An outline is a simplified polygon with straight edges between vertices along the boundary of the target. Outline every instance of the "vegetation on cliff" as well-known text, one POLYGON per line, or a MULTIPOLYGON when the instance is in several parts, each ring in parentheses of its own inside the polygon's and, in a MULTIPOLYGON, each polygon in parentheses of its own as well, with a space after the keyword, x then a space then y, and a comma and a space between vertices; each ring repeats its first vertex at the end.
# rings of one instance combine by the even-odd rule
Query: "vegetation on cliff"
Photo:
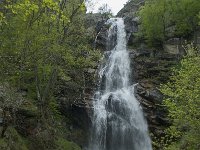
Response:
MULTIPOLYGON (((165 97, 163 104, 167 109, 168 115, 169 120, 171 125, 165 130, 163 135, 154 139, 153 143, 155 148, 159 149, 174 150, 196 150, 200 149, 199 141, 200 127, 199 113, 200 111, 199 107, 200 105, 200 68, 200 61, 199 50, 195 46, 199 46, 199 43, 195 43, 194 45, 188 45, 184 48, 187 55, 183 57, 177 65, 177 67, 172 70, 173 75, 171 76, 169 82, 161 86, 161 90, 165 97)), ((138 15, 140 18, 140 23, 139 27, 140 31, 137 35, 145 39, 148 44, 152 47, 156 47, 159 45, 163 45, 168 39, 173 38, 183 38, 186 40, 191 40, 194 33, 199 31, 200 19, 200 2, 195 0, 147 0, 143 6, 139 9, 138 15)))
MULTIPOLYGON (((70 142, 66 142, 67 132, 62 134, 63 123, 64 118, 59 111, 57 97, 58 90, 63 83, 70 82, 75 83, 83 87, 84 75, 85 68, 94 67, 98 56, 93 50, 89 42, 84 23, 85 14, 86 12, 85 5, 85 1, 81 0, 58 1, 50 0, 22 0, 16 1, 4 0, 0 2, 0 116, 1 130, 0 145, 13 149, 10 144, 15 138, 12 133, 18 137, 25 136, 28 142, 23 142, 22 147, 17 149, 31 149, 32 146, 36 149, 70 149, 70 142), (76 76, 76 81, 72 72, 78 72, 76 76), (11 128, 13 132, 9 132, 11 128)), ((24 137, 18 138, 22 142, 24 137)), ((5 149, 2 146, 0 149, 5 149)), ((83 92, 81 90, 79 94, 83 92)))
MULTIPOLYGON (((80 147, 73 142, 80 140, 85 140, 85 132, 79 130, 73 133, 72 116, 68 115, 63 115, 60 109, 63 105, 72 105, 72 101, 82 99, 86 93, 85 88, 86 80, 92 83, 89 76, 85 73, 88 69, 93 72, 100 55, 93 50, 90 43, 96 35, 87 32, 85 25, 85 14, 86 12, 84 0, 14 0, 1 0, 0 3, 0 149, 5 150, 9 149, 14 150, 33 150, 37 149, 42 150, 65 150, 80 150, 80 147), (60 98, 64 98, 67 102, 60 103, 60 98)), ((200 101, 200 57, 197 49, 193 47, 187 47, 187 54, 173 71, 173 75, 168 83, 162 86, 161 90, 165 96, 164 104, 168 110, 171 126, 165 130, 163 137, 157 137, 158 141, 152 141, 158 149, 180 150, 196 150, 200 149, 199 141, 200 129, 200 116, 199 111, 200 101)), ((200 22, 200 2, 197 0, 146 0, 145 5, 140 8, 138 14, 140 19, 138 36, 143 38, 152 46, 163 44, 167 39, 175 37, 188 37, 199 28, 200 22)), ((168 75, 169 63, 155 59, 152 62, 151 68, 147 65, 140 69, 149 68, 142 75, 146 78, 150 77, 157 81, 162 80, 168 75), (149 73, 155 73, 157 68, 161 68, 157 76, 149 73)), ((102 6, 99 10, 102 15, 102 20, 111 16, 110 10, 102 6)), ((144 62, 149 59, 145 56, 140 62, 144 62)), ((81 123, 81 118, 76 117, 76 121, 81 123)), ((136 4, 142 0, 135 0, 136 4)), ((77 116, 82 115, 78 111, 77 116)))
POLYGON ((140 29, 141 33, 145 38, 148 42, 149 44, 153 45, 156 43, 161 43, 165 40, 170 37, 186 37, 196 30, 198 26, 199 20, 200 6, 200 2, 196 0, 147 0, 144 6, 140 8, 139 15, 141 19, 141 24, 140 29))
POLYGON ((172 122, 172 125, 166 129, 166 136, 162 142, 165 143, 165 149, 172 150, 179 150, 177 149, 186 150, 196 150, 200 149, 200 143, 199 145, 200 136, 199 138, 200 132, 200 75, 200 58, 198 50, 190 46, 187 49, 187 55, 181 61, 179 66, 173 70, 173 75, 168 83, 162 86, 161 90, 166 97, 164 101, 165 106, 168 108, 169 116, 172 122))

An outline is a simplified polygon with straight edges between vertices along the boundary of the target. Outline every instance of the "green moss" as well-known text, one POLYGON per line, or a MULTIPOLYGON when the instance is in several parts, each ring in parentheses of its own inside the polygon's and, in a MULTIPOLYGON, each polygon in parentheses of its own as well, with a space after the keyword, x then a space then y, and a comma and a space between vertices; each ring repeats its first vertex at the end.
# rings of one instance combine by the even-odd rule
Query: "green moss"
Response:
POLYGON ((81 148, 76 144, 72 142, 70 142, 62 138, 59 138, 56 142, 57 146, 58 146, 56 150, 81 150, 81 148))
POLYGON ((6 137, 2 139, 0 139, 0 149, 3 150, 9 150, 7 149, 14 150, 28 150, 28 149, 23 139, 14 128, 11 127, 7 129, 6 133, 6 137))
POLYGON ((5 140, 6 139, 0 139, 0 148, 1 150, 5 150, 7 148, 7 144, 5 140))
POLYGON ((22 106, 19 111, 19 112, 25 116, 31 118, 31 117, 35 118, 33 117, 37 118, 35 117, 39 116, 39 112, 37 108, 34 109, 33 106, 31 109, 31 106, 29 110, 27 107, 24 107, 22 106))

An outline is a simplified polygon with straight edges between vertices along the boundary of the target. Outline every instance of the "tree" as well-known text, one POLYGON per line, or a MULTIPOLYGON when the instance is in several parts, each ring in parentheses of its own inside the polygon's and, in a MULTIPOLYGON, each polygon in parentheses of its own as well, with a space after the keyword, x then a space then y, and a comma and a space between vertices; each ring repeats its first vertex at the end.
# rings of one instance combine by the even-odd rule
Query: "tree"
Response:
POLYGON ((171 78, 170 82, 165 85, 163 85, 161 89, 162 93, 166 96, 164 103, 167 108, 169 113, 169 117, 172 121, 172 125, 166 130, 166 141, 172 144, 166 146, 166 149, 173 150, 181 149, 182 150, 198 150, 200 147, 199 141, 200 139, 199 135, 200 133, 200 79, 200 57, 197 50, 192 47, 187 48, 188 54, 181 62, 179 66, 173 70, 174 74, 171 78))
MULTIPOLYGON (((36 114, 30 119, 38 125, 34 127, 34 130, 41 131, 37 135, 35 134, 33 138, 37 142, 39 149, 49 149, 56 145, 56 139, 64 137, 63 132, 61 135, 59 129, 62 125, 61 119, 65 118, 60 116, 58 97, 63 94, 58 92, 58 90, 62 85, 66 85, 68 82, 77 83, 81 88, 77 90, 81 95, 84 88, 84 80, 88 77, 83 76, 85 69, 94 67, 98 58, 97 52, 93 50, 86 35, 85 22, 86 9, 84 0, 27 0, 9 1, 5 0, 0 2, 0 107, 3 111, 3 120, 9 120, 9 115, 4 114, 20 113, 20 110, 36 114), (27 100, 28 107, 18 104, 21 99, 18 97, 19 93, 23 93, 22 98, 27 100), (4 85, 3 95, 1 93, 1 87, 4 85), (13 107, 16 111, 13 112, 13 107), (29 106, 34 106, 30 108, 29 106)), ((9 135, 8 125, 14 127, 19 131, 16 126, 23 126, 21 123, 12 121, 13 117, 11 115, 11 122, 4 124, 4 128, 1 133, 2 137, 9 135)), ((2 141, 9 142, 7 138, 0 138, 0 144, 2 141)), ((67 141, 63 139, 62 142, 66 148, 67 147, 63 141, 67 141)), ((26 116, 28 114, 22 114, 26 116)))
POLYGON ((140 29, 143 35, 146 39, 148 43, 152 45, 153 44, 159 42, 163 43, 164 40, 171 37, 168 37, 169 32, 171 32, 170 36, 183 37, 190 35, 198 26, 199 19, 198 18, 200 3, 199 1, 193 0, 147 0, 144 5, 139 11, 139 15, 141 22, 140 29))
MULTIPOLYGON (((69 1, 65 5, 63 0, 60 4, 57 2, 51 1, 44 1, 42 2, 38 1, 32 2, 28 0, 24 0, 17 3, 9 4, 5 6, 7 12, 6 17, 8 23, 2 26, 1 35, 1 51, 0 49, 2 65, 1 67, 2 72, 1 76, 8 80, 15 74, 20 80, 18 81, 20 86, 23 86, 26 76, 30 73, 33 75, 39 74, 45 71, 45 76, 48 78, 53 73, 51 73, 55 68, 59 69, 59 73, 63 69, 67 67, 82 65, 89 65, 85 63, 88 61, 77 62, 83 59, 82 52, 83 51, 89 52, 91 49, 84 36, 85 29, 84 29, 82 16, 81 15, 85 13, 84 3, 78 3, 78 1, 69 1), (5 64, 6 60, 8 62, 5 64)), ((89 59, 90 55, 85 59, 85 60, 89 59)))
POLYGON ((110 6, 109 8, 108 4, 104 4, 98 8, 98 11, 101 15, 102 13, 102 19, 107 19, 111 17, 112 16, 112 12, 110 6))
POLYGON ((165 32, 165 4, 166 6, 165 1, 166 0, 156 1, 152 0, 154 1, 147 1, 144 6, 140 8, 139 15, 141 18, 141 24, 140 28, 144 36, 149 44, 154 44, 154 42, 159 42, 159 43, 164 41, 165 32))
POLYGON ((78 69, 82 79, 82 74, 85 68, 92 67, 95 63, 96 54, 91 47, 85 35, 84 16, 86 12, 84 0, 68 0, 70 1, 62 0, 63 1, 45 0, 42 1, 38 0, 34 1, 28 0, 21 0, 19 1, 5 1, 5 3, 1 4, 2 11, 0 13, 0 20, 4 19, 4 23, 0 24, 0 78, 0 83, 8 83, 11 87, 15 87, 20 90, 28 92, 26 98, 27 98, 37 105, 40 111, 41 121, 46 122, 45 120, 50 116, 49 114, 51 110, 49 107, 54 96, 55 87, 58 80, 65 82, 71 79, 70 75, 70 71, 78 69))

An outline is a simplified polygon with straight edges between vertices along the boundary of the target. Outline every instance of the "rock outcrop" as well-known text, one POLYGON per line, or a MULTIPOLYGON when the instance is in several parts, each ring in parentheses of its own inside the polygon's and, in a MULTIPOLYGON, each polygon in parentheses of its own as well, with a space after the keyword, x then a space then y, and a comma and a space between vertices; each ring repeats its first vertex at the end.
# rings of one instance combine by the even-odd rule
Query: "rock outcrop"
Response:
MULTIPOLYGON (((123 17, 125 22, 125 27, 127 34, 128 47, 130 51, 131 62, 132 74, 132 84, 138 83, 135 89, 135 93, 137 98, 140 102, 142 106, 149 125, 150 132, 157 137, 161 136, 163 133, 163 129, 169 125, 169 121, 166 118, 166 111, 162 104, 163 96, 159 90, 160 84, 167 82, 171 73, 171 68, 177 64, 180 58, 185 52, 181 45, 182 43, 182 39, 174 38, 169 39, 162 47, 150 48, 147 45, 144 40, 138 40, 135 35, 138 33, 139 23, 139 19, 136 13, 141 6, 144 5, 144 0, 132 0, 126 4, 122 10, 117 14, 117 17, 123 17)), ((99 31, 96 44, 104 50, 106 50, 107 45, 106 41, 108 26, 105 29, 105 25, 102 25, 102 31, 99 31)))
POLYGON ((116 15, 119 17, 123 17, 125 21, 127 34, 128 44, 130 51, 132 74, 132 84, 138 83, 135 89, 135 94, 137 98, 140 102, 142 106, 149 125, 150 132, 154 134, 152 135, 158 137, 163 134, 163 129, 170 124, 166 117, 166 111, 162 104, 163 96, 159 89, 161 83, 167 82, 171 73, 171 68, 178 63, 180 57, 185 52, 181 48, 181 43, 180 39, 175 39, 167 41, 163 47, 149 48, 144 40, 138 40, 135 35, 138 33, 139 23, 139 19, 136 13, 143 4, 144 6, 144 0, 132 0, 124 6, 124 8, 116 15))
POLYGON ((152 57, 153 50, 151 49, 147 50, 133 49, 132 52, 136 53, 135 55, 131 55, 132 64, 133 84, 134 82, 138 83, 136 87, 135 92, 137 98, 143 107, 144 112, 148 122, 150 131, 157 137, 161 136, 163 133, 163 128, 164 128, 170 124, 166 118, 166 111, 164 107, 162 107, 162 103, 163 97, 162 93, 159 90, 160 84, 163 83, 167 82, 171 73, 171 68, 175 65, 177 64, 179 56, 163 52, 155 53, 152 57))
MULTIPOLYGON (((184 39, 180 38, 176 38, 173 33, 169 33, 168 38, 163 44, 164 45, 152 48, 148 47, 144 40, 138 39, 136 35, 139 31, 139 19, 137 15, 137 12, 142 5, 146 2, 143 0, 130 0, 124 7, 117 15, 117 17, 123 17, 125 22, 125 27, 127 34, 128 47, 130 52, 132 75, 132 79, 131 84, 137 84, 134 92, 137 98, 141 104, 148 122, 150 131, 154 136, 158 138, 164 134, 163 130, 171 123, 167 119, 167 110, 162 106, 163 96, 159 89, 161 84, 167 82, 171 74, 171 68, 177 64, 182 56, 186 53, 182 45, 184 43, 184 39)), ((74 125, 81 125, 76 128, 81 128, 87 131, 87 127, 90 125, 91 121, 89 117, 92 109, 92 97, 95 91, 97 78, 93 78, 97 72, 97 69, 92 69, 92 71, 86 71, 86 86, 84 96, 79 100, 75 101, 70 109, 71 114, 75 115, 75 118, 79 117, 81 120, 74 120, 74 125)), ((112 49, 115 45, 110 45, 107 38, 108 34, 109 24, 105 24, 106 19, 102 19, 101 15, 97 14, 88 14, 87 19, 88 30, 93 32, 93 39, 95 39, 95 48, 104 51, 108 49, 112 49)), ((198 34, 193 37, 198 45, 199 39, 199 34, 198 34)), ((116 36, 114 34, 112 41, 116 40, 116 36)), ((83 142, 77 141, 83 145, 84 145, 86 141, 83 142)), ((170 29, 170 31, 173 32, 173 28, 170 29)), ((66 113, 70 112, 65 109, 66 113)))

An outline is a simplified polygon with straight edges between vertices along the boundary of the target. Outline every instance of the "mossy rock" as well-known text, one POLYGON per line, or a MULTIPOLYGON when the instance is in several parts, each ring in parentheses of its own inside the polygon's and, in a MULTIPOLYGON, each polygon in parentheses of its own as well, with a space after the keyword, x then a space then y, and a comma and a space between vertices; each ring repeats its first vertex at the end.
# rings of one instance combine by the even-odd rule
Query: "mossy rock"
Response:
POLYGON ((0 139, 0 150, 28 150, 28 149, 24 140, 23 139, 13 127, 9 127, 6 132, 6 133, 5 137, 0 139))
POLYGON ((6 150, 7 148, 7 143, 5 139, 0 139, 0 149, 2 150, 6 150))
POLYGON ((56 150, 81 150, 81 148, 76 144, 72 142, 70 142, 62 138, 59 138, 56 142, 56 143, 58 147, 57 146, 56 150))

